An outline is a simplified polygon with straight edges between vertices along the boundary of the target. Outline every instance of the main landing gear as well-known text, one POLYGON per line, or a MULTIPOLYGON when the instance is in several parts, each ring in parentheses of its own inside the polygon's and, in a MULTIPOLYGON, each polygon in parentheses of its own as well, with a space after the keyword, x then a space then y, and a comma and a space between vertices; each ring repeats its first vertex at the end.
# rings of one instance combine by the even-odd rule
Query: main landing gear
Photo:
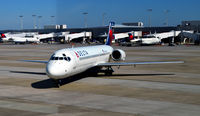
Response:
POLYGON ((108 68, 107 66, 107 69, 105 71, 105 75, 107 76, 111 76, 112 75, 114 71, 110 65, 108 68))

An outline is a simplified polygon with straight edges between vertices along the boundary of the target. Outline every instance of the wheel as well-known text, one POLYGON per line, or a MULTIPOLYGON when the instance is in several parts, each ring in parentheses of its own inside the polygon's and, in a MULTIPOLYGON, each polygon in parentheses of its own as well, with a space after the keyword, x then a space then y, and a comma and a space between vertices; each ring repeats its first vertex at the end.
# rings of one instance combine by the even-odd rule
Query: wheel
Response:
POLYGON ((113 72, 109 71, 108 71, 104 73, 106 74, 104 75, 108 76, 112 76, 113 72))
POLYGON ((112 76, 112 75, 114 71, 110 65, 108 68, 107 66, 107 69, 105 71, 105 75, 108 76, 112 76))
POLYGON ((57 88, 59 88, 61 86, 61 82, 63 81, 59 80, 53 80, 54 83, 57 88))

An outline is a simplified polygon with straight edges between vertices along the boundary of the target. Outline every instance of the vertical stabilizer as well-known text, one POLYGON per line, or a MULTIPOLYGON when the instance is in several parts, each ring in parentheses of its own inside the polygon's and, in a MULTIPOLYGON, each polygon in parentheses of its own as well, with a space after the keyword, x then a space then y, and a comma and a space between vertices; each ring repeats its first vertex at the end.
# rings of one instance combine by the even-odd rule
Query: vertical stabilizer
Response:
POLYGON ((110 22, 109 27, 109 29, 107 39, 105 45, 111 45, 112 41, 114 38, 112 27, 113 26, 116 24, 114 22, 110 22))

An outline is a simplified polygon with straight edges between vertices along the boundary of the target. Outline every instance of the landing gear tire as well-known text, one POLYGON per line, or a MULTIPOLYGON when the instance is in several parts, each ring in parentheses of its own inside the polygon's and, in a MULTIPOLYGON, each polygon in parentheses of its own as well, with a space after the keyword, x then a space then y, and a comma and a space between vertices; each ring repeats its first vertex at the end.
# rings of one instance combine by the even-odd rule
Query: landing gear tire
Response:
POLYGON ((107 67, 107 71, 106 69, 105 74, 107 76, 112 76, 112 75, 114 71, 112 68, 113 67, 107 67))
POLYGON ((105 75, 108 76, 112 76, 113 72, 106 72, 105 75))

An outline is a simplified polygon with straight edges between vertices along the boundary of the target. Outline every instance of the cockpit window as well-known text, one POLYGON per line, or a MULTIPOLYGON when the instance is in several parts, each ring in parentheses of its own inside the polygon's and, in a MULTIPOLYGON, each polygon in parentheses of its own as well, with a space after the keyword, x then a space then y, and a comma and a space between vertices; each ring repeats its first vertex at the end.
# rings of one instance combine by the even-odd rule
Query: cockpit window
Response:
POLYGON ((71 62, 71 58, 69 57, 67 57, 69 62, 70 60, 71 62))
POLYGON ((64 57, 65 60, 70 62, 71 60, 71 58, 69 57, 64 57))
POLYGON ((58 60, 59 58, 60 57, 55 57, 54 61, 55 60, 58 60))
POLYGON ((50 59, 51 60, 53 60, 55 54, 53 54, 50 59))
POLYGON ((59 60, 63 60, 64 58, 63 57, 59 57, 59 60))
POLYGON ((65 57, 54 57, 54 56, 49 59, 51 60, 64 60, 70 62, 71 60, 71 58, 69 57, 63 56, 65 57))

